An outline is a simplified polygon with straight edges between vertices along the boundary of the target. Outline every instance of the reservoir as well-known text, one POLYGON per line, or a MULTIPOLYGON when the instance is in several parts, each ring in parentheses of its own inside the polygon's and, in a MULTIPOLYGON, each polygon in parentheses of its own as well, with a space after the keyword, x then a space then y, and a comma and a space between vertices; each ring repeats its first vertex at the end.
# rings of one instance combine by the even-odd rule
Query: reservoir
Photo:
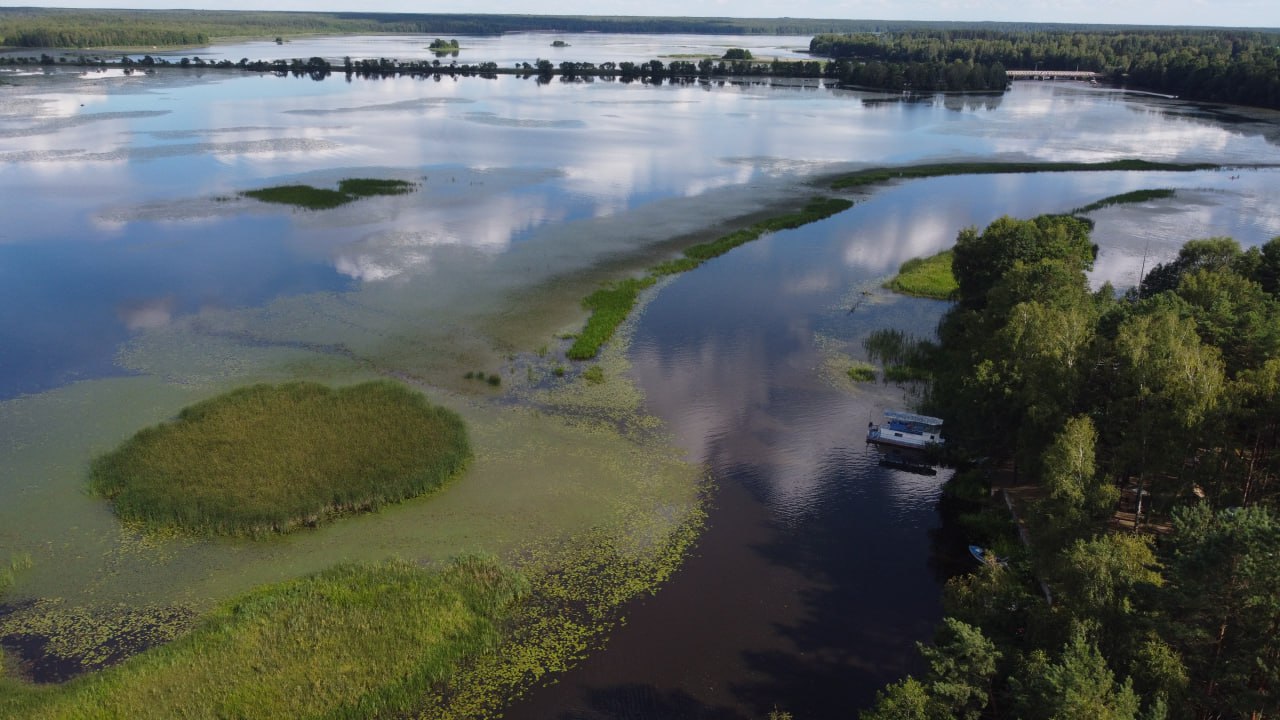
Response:
MULTIPOLYGON (((617 506, 659 523, 692 504, 694 476, 707 475, 705 528, 681 567, 656 591, 626 602, 612 631, 553 685, 536 684, 506 712, 513 718, 761 718, 776 706, 804 719, 846 717, 870 703, 877 687, 915 669, 914 649, 941 617, 941 590, 964 551, 936 510, 946 471, 931 477, 879 466, 861 438, 868 421, 915 401, 911 387, 850 381, 842 374, 873 330, 891 328, 928 338, 946 304, 891 295, 879 286, 905 260, 947 248, 960 230, 999 218, 1065 211, 1133 189, 1174 188, 1173 198, 1092 212, 1100 252, 1091 280, 1122 290, 1189 239, 1227 235, 1250 247, 1280 234, 1280 174, 1280 118, 1276 113, 1208 106, 1068 82, 1018 82, 1004 95, 910 97, 779 80, 669 85, 440 77, 324 80, 177 68, 130 75, 64 70, 0 74, 0 560, 20 552, 33 559, 5 601, 25 609, 0 619, 0 640, 31 635, 15 623, 44 607, 91 619, 117 608, 179 608, 193 615, 248 589, 346 562, 402 557, 426 563, 478 550, 518 563, 529 545, 574 535, 617 506), (273 541, 148 537, 121 526, 105 503, 83 492, 88 461, 200 398, 251 382, 306 378, 341 383, 373 375, 402 379, 461 411, 475 430, 475 470, 439 495, 273 541), (584 317, 578 301, 601 283, 637 274, 681 248, 830 190, 830 176, 864 167, 950 161, 1103 161, 1123 158, 1225 164, 1229 170, 959 176, 901 182, 846 195, 855 207, 823 221, 766 236, 648 290, 606 372, 614 402, 632 402, 645 433, 583 433, 574 412, 550 407, 542 394, 576 386, 550 370, 584 317), (351 176, 409 180, 416 190, 315 212, 250 200, 240 192, 297 182, 328 188, 351 176), (498 391, 462 379, 475 368, 502 375, 498 391)), ((368 37, 211 47, 201 57, 412 56, 424 39, 368 37)), ((716 52, 720 37, 563 36, 589 62, 716 52)), ((461 38, 463 63, 548 58, 552 37, 461 38)), ((808 38, 740 38, 758 56, 795 57, 808 38)))

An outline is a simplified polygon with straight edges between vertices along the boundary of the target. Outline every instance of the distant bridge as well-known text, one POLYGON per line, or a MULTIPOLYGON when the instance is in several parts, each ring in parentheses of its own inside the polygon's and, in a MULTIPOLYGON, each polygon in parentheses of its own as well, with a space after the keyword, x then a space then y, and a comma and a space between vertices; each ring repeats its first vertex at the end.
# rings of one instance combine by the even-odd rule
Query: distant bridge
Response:
POLYGON ((1103 74, 1090 71, 1036 70, 1007 70, 1007 77, 1012 80, 1028 79, 1043 80, 1067 79, 1072 80, 1095 80, 1103 78, 1103 74))

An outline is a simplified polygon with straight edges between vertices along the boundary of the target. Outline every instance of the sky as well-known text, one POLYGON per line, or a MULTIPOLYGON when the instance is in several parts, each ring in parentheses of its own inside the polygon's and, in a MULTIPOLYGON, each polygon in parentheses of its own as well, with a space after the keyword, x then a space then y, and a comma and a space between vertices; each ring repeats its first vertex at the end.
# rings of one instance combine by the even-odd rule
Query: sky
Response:
POLYGON ((96 7, 238 9, 268 10, 433 13, 445 12, 539 14, 777 17, 1038 22, 1255 27, 1280 28, 1280 0, 1013 0, 753 0, 560 0, 551 4, 529 0, 275 0, 88 0, 53 2, 19 0, 13 5, 65 7, 96 7))

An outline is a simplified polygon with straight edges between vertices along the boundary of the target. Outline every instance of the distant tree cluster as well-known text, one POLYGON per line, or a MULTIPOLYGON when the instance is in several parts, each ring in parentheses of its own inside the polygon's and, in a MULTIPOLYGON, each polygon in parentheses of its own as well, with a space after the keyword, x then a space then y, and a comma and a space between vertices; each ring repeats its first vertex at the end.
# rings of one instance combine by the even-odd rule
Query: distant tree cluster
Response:
MULTIPOLYGON (((1008 557, 948 583, 944 604, 948 616, 932 646, 921 646, 927 670, 886 688, 862 720, 1103 718, 1113 720, 1273 718, 1280 707, 1280 468, 1280 238, 1247 252, 1226 238, 1188 242, 1173 261, 1154 267, 1137 289, 1119 298, 1110 286, 1091 292, 1085 274, 1095 259, 1088 220, 1046 215, 1032 220, 1005 219, 960 233, 952 258, 959 299, 941 323, 931 365, 935 376, 925 405, 953 428, 947 442, 998 467, 1011 460, 1020 483, 1034 482, 1039 498, 1021 509, 1031 542, 1027 549, 997 523, 986 541, 1008 557)), ((982 484, 982 469, 958 473, 951 488, 982 484)))
POLYGON ((998 64, 1010 69, 1086 70, 1107 74, 1114 82, 1127 83, 1188 98, 1280 108, 1280 33, 1242 30, 1142 30, 1071 31, 1053 30, 1019 31, 933 29, 896 32, 815 36, 809 45, 812 53, 858 65, 876 63, 902 66, 912 62, 934 65, 961 62, 990 67, 998 64))

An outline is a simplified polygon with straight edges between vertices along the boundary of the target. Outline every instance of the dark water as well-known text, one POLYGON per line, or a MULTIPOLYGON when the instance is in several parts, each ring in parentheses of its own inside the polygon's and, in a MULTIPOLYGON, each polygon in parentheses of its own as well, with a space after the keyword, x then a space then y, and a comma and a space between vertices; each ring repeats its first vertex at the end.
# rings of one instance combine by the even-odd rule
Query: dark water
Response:
MULTIPOLYGON (((741 719, 766 717, 775 706, 805 720, 852 717, 873 702, 876 689, 917 669, 915 642, 929 639, 941 615, 941 590, 948 576, 971 569, 963 533, 943 521, 937 500, 949 470, 931 476, 885 467, 863 441, 866 426, 889 407, 909 407, 914 399, 902 388, 877 384, 837 387, 821 369, 832 348, 865 360, 862 339, 878 328, 894 328, 928 338, 947 304, 891 295, 877 285, 903 261, 947 248, 963 226, 984 226, 1004 213, 1022 217, 1065 210, 1130 187, 1231 185, 1214 173, 1184 177, 1166 173, 1104 175, 1076 173, 1058 175, 941 178, 884 189, 844 213, 812 225, 766 237, 688 273, 660 291, 639 320, 632 351, 633 371, 654 412, 663 418, 693 462, 706 463, 718 482, 708 529, 693 555, 666 588, 627 609, 627 624, 598 652, 551 687, 537 689, 508 713, 511 718, 741 719)), ((1158 247, 1107 216, 1099 218, 1100 256, 1093 274, 1095 284, 1128 279, 1135 252, 1165 259, 1180 243, 1171 232, 1158 247)), ((1275 226, 1269 219, 1256 229, 1221 208, 1184 221, 1183 238, 1201 236, 1214 227, 1228 227, 1246 245, 1259 243, 1275 226)))
POLYGON ((633 352, 634 371, 654 411, 668 422, 693 461, 707 463, 718 482, 709 527, 687 564, 661 593, 628 608, 626 625, 610 638, 608 646, 550 688, 540 688, 507 714, 515 718, 762 718, 776 706, 804 719, 848 717, 871 701, 877 688, 914 668, 914 639, 927 638, 940 615, 940 592, 948 558, 963 548, 935 547, 932 532, 940 528, 936 502, 945 471, 933 477, 882 467, 862 439, 867 422, 885 407, 904 404, 900 388, 866 384, 854 394, 823 379, 819 334, 857 356, 860 338, 876 327, 890 325, 930 331, 944 304, 889 296, 878 290, 852 314, 842 303, 876 274, 845 259, 841 239, 856 228, 859 218, 842 216, 792 232, 778 234, 708 264, 661 291, 640 320, 633 352))

